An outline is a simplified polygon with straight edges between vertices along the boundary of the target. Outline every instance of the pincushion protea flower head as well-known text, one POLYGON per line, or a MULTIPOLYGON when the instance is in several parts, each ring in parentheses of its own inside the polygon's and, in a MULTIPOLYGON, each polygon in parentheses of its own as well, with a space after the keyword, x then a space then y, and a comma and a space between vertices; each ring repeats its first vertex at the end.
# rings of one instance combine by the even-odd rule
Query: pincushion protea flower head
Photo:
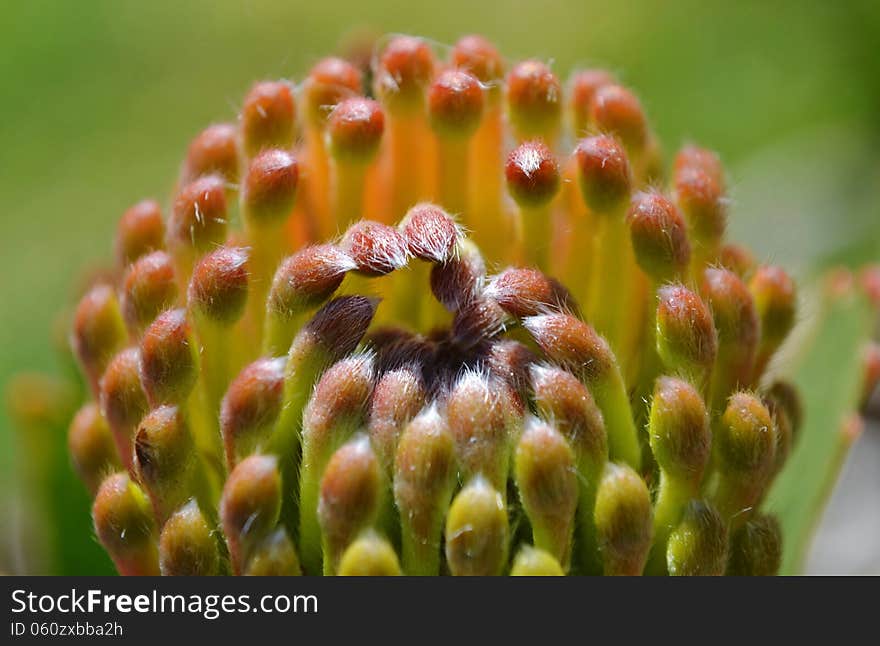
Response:
POLYGON ((765 384, 765 369, 795 321, 795 287, 783 268, 757 265, 748 253, 724 240, 728 210, 723 169, 717 155, 692 145, 681 149, 668 176, 657 138, 636 95, 604 70, 577 70, 566 84, 549 65, 536 60, 509 64, 483 37, 467 35, 442 57, 425 39, 397 35, 378 44, 369 71, 336 57, 319 61, 301 82, 259 81, 247 92, 237 122, 210 125, 189 144, 167 211, 148 199, 125 212, 116 233, 116 272, 87 292, 77 308, 70 339, 93 396, 71 423, 69 451, 92 495, 96 534, 122 574, 420 574, 487 575, 772 573, 778 565, 781 538, 775 521, 759 509, 797 434, 801 413, 791 386, 765 384))

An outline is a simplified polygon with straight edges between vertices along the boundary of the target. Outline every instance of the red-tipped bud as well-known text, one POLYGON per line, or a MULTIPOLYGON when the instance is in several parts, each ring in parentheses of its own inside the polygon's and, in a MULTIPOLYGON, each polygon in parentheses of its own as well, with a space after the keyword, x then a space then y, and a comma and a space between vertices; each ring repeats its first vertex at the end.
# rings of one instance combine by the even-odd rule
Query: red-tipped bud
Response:
POLYGON ((565 573, 557 560, 552 555, 545 551, 529 546, 523 546, 519 551, 516 556, 511 567, 510 576, 526 576, 530 577, 545 576, 564 576, 565 573))
POLYGON ((695 242, 706 244, 720 240, 726 228, 726 201, 722 185, 710 174, 701 168, 686 167, 675 173, 674 182, 677 202, 683 213, 688 224, 691 235, 695 242))
POLYGON ((728 576, 775 576, 781 567, 783 546, 782 541, 782 531, 778 521, 775 517, 761 514, 751 519, 731 536, 730 554, 727 571, 728 576))
POLYGON ((515 479, 524 509, 531 523, 534 543, 537 547, 550 553, 566 568, 570 558, 575 514, 578 498, 578 485, 574 453, 562 435, 551 424, 530 417, 516 447, 514 465, 515 479))
POLYGON ((709 175, 716 184, 724 190, 725 179, 724 174, 724 169, 719 157, 715 152, 693 145, 685 145, 676 155, 674 162, 674 170, 677 175, 682 174, 691 169, 696 169, 704 172, 709 175))
POLYGON ((756 309, 761 322, 761 343, 762 351, 774 351, 784 340, 794 325, 796 310, 796 294, 794 282, 782 268, 775 266, 763 266, 757 270, 749 283, 749 288, 754 299, 756 309))
POLYGON ((560 171, 559 166, 551 150, 541 140, 532 140, 521 144, 509 153, 505 167, 505 173, 508 189, 514 200, 523 208, 536 208, 548 204, 558 192, 560 185, 560 171))
POLYGON ((140 423, 134 439, 134 464, 139 480, 151 497, 158 519, 162 521, 194 494, 193 487, 193 467, 195 463, 195 447, 189 427, 180 409, 175 406, 163 405, 150 412, 140 423))
POLYGON ((648 128, 645 115, 638 98, 629 90, 619 85, 608 84, 597 89, 591 102, 590 117, 592 125, 600 131, 611 134, 618 138, 633 156, 644 150, 648 137, 648 128))
POLYGON ((340 439, 333 437, 334 432, 345 428, 349 433, 363 421, 374 384, 374 362, 372 354, 364 353, 347 357, 337 362, 325 371, 318 382, 303 414, 303 427, 304 441, 308 442, 310 449, 317 449, 321 446, 327 446, 340 439))
POLYGON ((606 340, 599 336, 592 327, 571 315, 560 313, 534 316, 524 319, 523 324, 538 345, 550 359, 579 376, 583 380, 589 383, 608 376, 616 366, 616 361, 606 340))
POLYGON ((296 112, 292 88, 287 81, 269 81, 256 83, 245 98, 240 117, 240 125, 245 153, 250 158, 266 148, 274 148, 291 149, 294 139, 294 127, 296 112))
POLYGON ((666 559, 668 571, 671 576, 720 576, 724 574, 728 555, 728 535, 726 523, 714 508, 702 501, 694 500, 687 504, 683 512, 681 520, 668 537, 666 559))
POLYGON ((231 470, 243 458, 253 452, 270 434, 280 414, 283 400, 285 357, 278 358, 261 358, 244 368, 241 372, 231 383, 222 401, 220 412, 220 426, 224 441, 227 463, 231 470))
POLYGON ((169 517, 162 529, 159 542, 159 559, 160 569, 163 576, 214 576, 220 574, 220 556, 217 541, 214 535, 214 529, 210 526, 201 512, 195 500, 191 500, 169 517))
POLYGON ((133 262, 142 255, 164 247, 165 227, 159 204, 153 200, 143 200, 127 209, 118 223, 115 245, 117 262, 120 267, 124 267, 133 262))
POLYGON ((452 258, 461 237, 461 232, 455 221, 448 213, 438 206, 428 203, 421 203, 411 208, 399 226, 409 252, 412 256, 428 262, 439 263, 444 263, 452 258))
POLYGON ((637 473, 628 467, 609 463, 599 485, 594 512, 594 519, 605 575, 621 575, 636 576, 642 573, 652 543, 652 510, 650 493, 645 483, 637 473))
POLYGON ((546 64, 535 60, 527 60, 516 65, 509 73, 507 79, 507 99, 511 123, 519 138, 543 137, 549 138, 556 134, 561 120, 562 106, 562 90, 559 80, 546 64))
POLYGON ((372 321, 378 301, 362 296, 344 296, 332 300, 319 310, 304 328, 302 333, 315 341, 331 358, 341 358, 354 350, 372 321))
POLYGON ((578 144, 574 153, 577 162, 579 180, 582 194, 588 207, 598 213, 607 213, 622 209, 629 201, 632 184, 631 170, 626 153, 620 143, 609 135, 600 135, 582 139, 578 144))
POLYGON ((657 337, 657 350, 660 357, 669 370, 696 380, 699 387, 712 369, 717 352, 718 340, 711 311, 697 294, 680 284, 663 286, 658 292, 658 306, 656 315, 657 337))
POLYGON ((244 574, 248 576, 298 576, 302 574, 298 555, 292 541, 283 527, 279 527, 253 547, 249 556, 244 574))
POLYGON ((402 574, 400 565, 397 555, 389 542, 374 532, 367 531, 347 548, 340 559, 338 576, 398 576, 402 574))
POLYGON ((402 530, 403 559, 407 575, 435 575, 439 573, 440 548, 443 519, 450 502, 456 481, 455 447, 445 419, 438 411, 436 405, 431 405, 411 421, 401 436, 394 464, 394 498, 400 512, 402 530))
POLYGON ((672 202, 658 192, 641 193, 634 199, 627 218, 633 248, 638 264, 654 281, 661 282, 675 279, 683 275, 689 264, 691 251, 684 220, 672 202))
POLYGON ((330 152, 337 160, 350 162, 365 163, 371 161, 378 151, 385 127, 385 117, 381 106, 378 102, 362 97, 354 97, 343 101, 335 107, 329 117, 327 131, 330 152))
POLYGON ((427 43, 419 38, 408 36, 399 36, 391 40, 381 55, 378 68, 375 73, 375 88, 377 96, 392 110, 408 111, 416 109, 421 105, 424 97, 424 90, 434 76, 434 55, 427 43))
POLYGON ((510 531, 506 509, 502 496, 485 478, 477 477, 457 494, 447 514, 445 532, 445 549, 448 566, 453 576, 496 576, 501 574, 507 560, 508 546, 510 531))
POLYGON ((71 345, 90 384, 94 393, 98 393, 98 382, 106 367, 112 358, 125 344, 128 336, 115 293, 110 286, 101 284, 91 289, 80 301, 75 311, 71 339, 71 345))
POLYGON ((420 367, 414 363, 384 372, 374 389, 370 406, 368 428, 369 436, 384 469, 389 473, 392 468, 399 438, 407 424, 425 406, 426 388, 420 367))
POLYGON ((484 294, 493 299, 509 314, 517 318, 522 318, 550 312, 555 312, 574 309, 574 303, 568 290, 557 281, 534 269, 522 268, 509 268, 492 278, 486 288, 484 294))
POLYGON ((481 120, 485 102, 483 89, 478 79, 467 72, 457 69, 448 69, 440 73, 434 80, 428 89, 427 98, 428 115, 432 128, 441 136, 456 138, 468 138, 477 128, 481 120))
POLYGON ((148 403, 141 383, 140 370, 141 357, 139 348, 133 347, 124 350, 117 354, 107 367, 100 384, 100 402, 103 415, 112 431, 118 454, 126 467, 131 468, 133 456, 132 444, 136 427, 148 411, 148 403))
POLYGON ((457 456, 465 480, 481 474, 501 491, 505 485, 512 437, 517 416, 511 390, 501 381, 482 372, 468 371, 463 374, 453 386, 447 401, 447 417, 450 431, 455 442, 457 456))
POLYGON ((709 268, 704 272, 701 290, 707 300, 712 312, 718 338, 721 361, 719 368, 723 365, 726 375, 724 379, 733 387, 748 385, 751 379, 760 331, 760 326, 752 297, 743 281, 734 273, 725 269, 709 268))
POLYGON ((504 75, 504 63, 500 54, 493 44, 483 37, 478 35, 468 35, 461 38, 455 45, 451 53, 451 63, 456 67, 464 70, 474 75, 481 83, 497 85, 504 75))
POLYGON ((594 126, 591 115, 594 99, 598 90, 604 86, 614 84, 614 78, 609 72, 599 69, 587 69, 575 73, 572 77, 570 83, 570 105, 573 128, 576 136, 583 136, 588 130, 594 126))
POLYGON ((271 530, 277 523, 281 508, 282 486, 276 456, 253 455, 240 462, 229 475, 224 486, 219 509, 224 533, 228 542, 232 564, 236 574, 241 572, 250 552, 271 530))
POLYGON ((248 295, 248 250, 236 247, 222 247, 203 257, 195 267, 189 288, 189 305, 198 315, 219 324, 227 326, 237 321, 242 315, 248 295))
POLYGON ((315 245, 301 250, 283 261, 275 273, 268 301, 268 307, 272 313, 285 319, 290 319, 307 310, 319 305, 332 295, 340 285, 348 271, 354 270, 357 266, 350 256, 334 245, 315 245))
POLYGON ((711 436, 708 413, 703 399, 690 383, 671 377, 661 377, 656 380, 650 412, 649 439, 653 454, 662 472, 677 483, 682 483, 693 488, 698 487, 709 461, 711 445, 711 436))
POLYGON ((347 61, 336 57, 329 57, 321 60, 311 69, 303 84, 303 99, 305 104, 306 116, 310 125, 322 128, 333 108, 345 100, 362 92, 362 75, 359 69, 347 61))
POLYGON ((79 410, 71 422, 68 433, 68 448, 75 470, 92 495, 96 493, 104 477, 111 473, 119 470, 119 460, 113 438, 108 425, 96 404, 88 403, 79 410))
POLYGON ((168 244, 170 248, 191 248, 201 252, 209 251, 216 245, 224 243, 227 235, 227 214, 226 187, 224 179, 218 175, 210 175, 199 178, 182 188, 175 200, 171 217, 168 224, 168 244))
POLYGON ((494 338, 504 332, 507 316, 504 310, 492 299, 488 297, 478 297, 463 306, 456 312, 451 331, 451 341, 461 349, 470 349, 485 340, 494 338))
POLYGON ((358 436, 335 452, 328 463, 320 483, 320 494, 318 506, 318 520, 322 531, 324 551, 324 570, 326 574, 334 573, 344 550, 351 544, 358 534, 375 523, 380 511, 383 486, 381 468, 366 436, 358 436))
POLYGON ((92 515, 96 536, 113 560, 118 572, 123 575, 159 575, 158 556, 156 550, 156 527, 149 502, 138 486, 124 473, 116 473, 106 478, 101 485, 95 498, 92 509, 92 515))
POLYGON ((724 245, 721 250, 719 258, 719 262, 721 266, 735 273, 743 280, 748 280, 758 265, 752 253, 744 246, 732 243, 724 245))
POLYGON ((178 296, 178 287, 172 257, 163 251, 157 251, 140 257, 127 271, 123 284, 121 303, 122 312, 129 327, 137 336, 163 311, 173 306, 178 296))
POLYGON ((431 290, 436 299, 447 309, 451 311, 456 311, 469 302, 473 300, 482 286, 486 271, 486 266, 483 258, 478 248, 470 241, 462 238, 457 245, 457 253, 445 263, 436 265, 432 270, 430 280, 431 290))
POLYGON ((281 149, 271 148, 263 150, 251 160, 243 185, 242 194, 242 202, 243 216, 248 226, 257 227, 270 227, 280 225, 293 210, 299 178, 299 168, 296 160, 291 153, 281 149))
POLYGON ((353 259, 357 266, 357 271, 367 276, 379 276, 387 274, 406 265, 409 255, 405 239, 396 228, 374 221, 362 220, 351 226, 345 234, 340 244, 341 248, 353 259))
POLYGON ((140 371, 143 387, 151 404, 155 406, 161 403, 179 403, 185 401, 195 385, 199 369, 199 351, 184 309, 167 310, 157 318, 144 333, 141 343, 141 364, 140 371))
POLYGON ((502 379, 514 392, 520 398, 518 404, 524 406, 531 396, 531 379, 530 370, 538 359, 534 352, 525 345, 515 340, 502 338, 492 343, 484 362, 492 374, 502 379))
POLYGON ((587 477, 595 473, 607 461, 608 449, 604 420, 600 411, 589 391, 580 380, 567 371, 552 366, 534 365, 531 370, 535 406, 539 415, 554 425, 556 429, 565 436, 575 452, 579 468, 587 477))
POLYGON ((237 137, 237 129, 235 125, 226 123, 222 123, 209 126, 196 136, 190 144, 181 172, 181 183, 187 184, 202 176, 216 174, 224 178, 226 182, 233 184, 238 181, 238 165, 239 161, 237 137))

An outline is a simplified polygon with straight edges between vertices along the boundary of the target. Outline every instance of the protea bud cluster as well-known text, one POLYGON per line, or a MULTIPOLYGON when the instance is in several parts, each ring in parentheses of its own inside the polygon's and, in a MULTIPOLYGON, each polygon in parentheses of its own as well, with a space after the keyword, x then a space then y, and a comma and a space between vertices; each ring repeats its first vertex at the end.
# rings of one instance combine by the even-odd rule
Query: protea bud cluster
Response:
POLYGON ((117 231, 115 273, 83 296, 70 338, 93 395, 71 424, 69 450, 93 498, 96 535, 122 574, 330 574, 491 575, 772 573, 778 565, 781 537, 774 519, 760 512, 761 502, 792 447, 801 421, 797 395, 787 383, 767 383, 766 369, 795 321, 795 287, 783 268, 758 264, 747 251, 724 240, 728 205, 723 167, 714 153, 690 145, 679 151, 667 180, 659 143, 636 96, 603 70, 578 70, 565 85, 548 65, 536 60, 510 64, 481 36, 465 36, 443 57, 423 39, 400 35, 378 45, 365 88, 365 71, 340 58, 322 59, 297 86, 287 81, 257 82, 246 96, 236 123, 214 124, 196 136, 187 150, 167 211, 154 201, 141 201, 124 214, 117 231))

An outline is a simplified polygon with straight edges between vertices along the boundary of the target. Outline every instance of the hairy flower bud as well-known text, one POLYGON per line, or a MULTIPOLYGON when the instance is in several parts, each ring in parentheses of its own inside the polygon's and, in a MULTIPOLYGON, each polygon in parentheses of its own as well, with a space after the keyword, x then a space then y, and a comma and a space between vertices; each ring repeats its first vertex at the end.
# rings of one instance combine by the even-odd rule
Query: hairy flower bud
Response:
POLYGON ((328 146, 331 154, 338 160, 362 163, 371 161, 377 153, 385 128, 385 117, 381 106, 378 102, 362 97, 353 97, 340 102, 330 113, 327 129, 328 146))
POLYGON ((375 83, 376 94, 389 109, 405 113, 414 111, 420 107, 424 99, 424 91, 434 75, 434 55, 427 43, 422 39, 410 36, 399 36, 391 40, 380 56, 378 69, 376 70, 375 83))
POLYGON ((172 257, 163 251, 156 251, 139 257, 129 268, 123 282, 121 301, 121 308, 127 324, 133 335, 139 336, 148 325, 162 312, 174 306, 178 296, 178 285, 172 257))
POLYGON ((541 140, 531 140, 523 143, 511 151, 505 166, 505 174, 509 193, 521 207, 536 208, 549 203, 556 195, 560 186, 560 170, 557 162, 549 148, 541 140))
POLYGON ((92 509, 92 516, 97 537, 112 559, 119 572, 124 575, 159 575, 158 555, 156 548, 156 527, 149 501, 137 485, 124 473, 117 473, 107 477, 102 483, 95 497, 92 509))
POLYGON ((598 90, 604 86, 614 84, 614 78, 609 72, 599 69, 588 69, 575 72, 571 77, 569 93, 572 125, 575 136, 584 136, 590 128, 595 127, 592 117, 593 102, 598 90))
POLYGON ((139 349, 135 347, 126 349, 117 354, 108 366, 100 382, 100 402, 103 415, 111 429, 118 454, 126 468, 131 469, 133 456, 132 444, 137 426, 149 409, 146 396, 142 386, 140 371, 141 357, 139 349))
POLYGON ((735 576, 772 576, 777 574, 781 565, 782 557, 782 541, 781 530, 778 520, 772 516, 761 514, 751 519, 732 535, 729 560, 727 574, 735 576))
POLYGON ((408 251, 412 256, 428 262, 437 263, 444 263, 452 258, 462 234, 453 218, 440 207, 429 203, 422 203, 411 208, 400 224, 399 228, 405 241, 408 251))
POLYGON ((238 133, 235 125, 227 123, 219 123, 208 126, 194 138, 190 144, 180 175, 182 184, 187 184, 204 175, 220 175, 227 183, 234 183, 238 181, 238 133))
POLYGON ((144 333, 140 348, 141 358, 140 373, 143 387, 152 406, 164 403, 181 403, 185 401, 195 385, 199 368, 198 349, 184 309, 167 310, 157 318, 144 333))
POLYGON ((600 553, 605 574, 636 576, 642 573, 652 540, 652 512, 650 495, 644 481, 629 467, 609 463, 598 489, 594 515, 600 553))
POLYGON ((213 576, 220 573, 220 557, 218 545, 213 529, 202 514, 195 500, 190 500, 170 516, 163 526, 159 541, 159 566, 163 576, 213 576))
POLYGON ((110 286, 101 284, 91 289, 80 301, 75 312, 71 337, 71 345, 88 380, 94 394, 99 393, 99 380, 113 356, 123 347, 127 339, 127 333, 116 296, 110 286))
POLYGON ((550 140, 555 136, 561 122, 562 104, 562 90, 559 80, 546 64, 536 60, 529 60, 517 64, 509 73, 507 79, 507 101, 511 123, 519 139, 540 137, 550 140))
POLYGON ((113 438, 108 425, 96 404, 88 402, 77 412, 70 425, 68 433, 68 447, 75 470, 92 495, 96 493, 104 477, 119 470, 119 460, 113 438))
POLYGON ((434 80, 427 91, 427 104, 429 121, 437 134, 444 137, 465 138, 473 134, 480 122, 484 106, 484 91, 477 78, 465 71, 457 69, 443 70, 434 80))
POLYGON ((658 292, 658 304, 656 316, 656 329, 657 351, 662 361, 669 371, 682 375, 691 380, 701 389, 706 384, 715 362, 718 345, 717 334, 711 312, 703 300, 694 292, 679 283, 662 287, 658 292))
POLYGON ((761 326, 761 334, 756 367, 756 376, 760 375, 769 360, 785 339, 794 325, 796 310, 796 293, 794 284, 791 278, 782 268, 775 266, 764 266, 757 269, 749 282, 749 286, 761 326))
POLYGON ((629 225, 631 240, 636 259, 640 267, 657 283, 681 278, 687 269, 690 259, 690 246, 684 221, 672 202, 659 193, 651 192, 637 195, 630 209, 627 220, 629 225))
POLYGON ((118 224, 115 243, 117 263, 118 267, 126 267, 143 255, 156 250, 160 250, 164 247, 165 231, 164 222, 159 204, 153 200, 144 200, 135 204, 125 211, 118 224))
POLYGON ((648 138, 648 129, 644 112, 638 100, 632 92, 622 86, 613 84, 606 84, 597 89, 591 101, 590 118, 592 125, 600 131, 611 134, 620 140, 631 155, 636 155, 644 150, 648 138))
POLYGON ((199 177, 182 188, 175 199, 171 216, 168 222, 167 240, 169 249, 176 253, 186 250, 192 250, 199 254, 209 251, 216 245, 224 243, 227 233, 228 221, 225 180, 217 174, 199 177))
POLYGON ((249 576, 298 576, 302 574, 298 556, 294 545, 284 528, 280 527, 254 545, 250 552, 246 567, 243 574, 249 576))
POLYGON ((685 507, 680 521, 669 535, 666 552, 667 569, 671 576, 720 576, 724 574, 727 560, 728 548, 727 526, 724 520, 713 507, 702 501, 694 500, 685 507))
POLYGON ((292 210, 295 202, 299 177, 299 168, 296 160, 290 152, 276 148, 269 148, 261 151, 250 162, 242 187, 242 214, 247 226, 255 228, 266 227, 274 227, 283 223, 292 210))
POLYGON ((398 576, 402 574, 400 565, 397 556, 389 542, 374 532, 368 531, 350 544, 341 557, 338 572, 339 576, 398 576))
POLYGON ((351 63, 338 57, 326 57, 313 66, 303 83, 303 97, 307 119, 309 124, 314 127, 322 127, 336 106, 343 101, 360 94, 362 90, 362 75, 359 69, 351 63))
POLYGON ((506 563, 510 530, 506 510, 502 496, 487 480, 478 476, 467 484, 455 497, 447 515, 445 531, 445 549, 448 566, 453 576, 496 576, 501 574, 506 563))
POLYGON ((402 267, 408 262, 409 254, 405 240, 397 229, 377 222, 362 220, 348 229, 340 244, 341 248, 353 259, 356 264, 358 272, 372 277, 385 275, 402 267))
POLYGON ((237 247, 221 247, 203 258, 195 267, 188 292, 190 306, 198 315, 223 326, 231 325, 242 315, 248 294, 248 251, 237 247))
POLYGON ((544 550, 529 546, 522 546, 514 559, 510 574, 512 576, 528 576, 532 577, 541 576, 564 576, 565 573, 556 558, 544 550))
POLYGON ((296 111, 292 89, 287 81, 265 81, 254 84, 245 99, 241 112, 240 121, 244 150, 248 157, 253 157, 266 148, 290 149, 293 144, 296 111))
POLYGON ((613 212, 622 208, 629 202, 632 180, 630 165, 626 153, 620 143, 610 135, 597 135, 580 140, 574 152, 578 168, 578 175, 582 194, 587 206, 593 211, 600 214, 613 212))

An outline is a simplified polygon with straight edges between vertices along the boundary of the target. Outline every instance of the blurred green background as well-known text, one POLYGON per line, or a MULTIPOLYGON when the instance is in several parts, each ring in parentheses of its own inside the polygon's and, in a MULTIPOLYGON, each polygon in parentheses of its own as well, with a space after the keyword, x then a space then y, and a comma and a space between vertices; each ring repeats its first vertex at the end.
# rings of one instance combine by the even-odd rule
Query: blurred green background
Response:
MULTIPOLYGON (((21 370, 59 371, 50 341, 53 320, 83 269, 110 256, 113 224, 126 206, 145 195, 166 199, 187 141, 207 122, 233 119, 241 97, 255 78, 290 77, 298 81, 313 62, 332 51, 351 28, 364 25, 381 32, 414 32, 446 45, 475 30, 492 38, 508 58, 537 57, 550 61, 563 77, 576 65, 608 66, 639 93, 668 152, 690 139, 718 150, 732 172, 732 238, 750 243, 761 257, 781 262, 805 276, 830 263, 856 264, 880 256, 880 56, 880 4, 874 0, 839 2, 711 2, 515 0, 494 3, 453 0, 428 4, 389 0, 331 0, 326 2, 239 0, 129 2, 120 0, 4 0, 0 5, 0 186, 3 232, 0 241, 0 385, 21 370)), ((12 510, 28 504, 12 484, 24 461, 5 409, 0 416, 0 505, 12 510)), ((81 505, 86 496, 70 478, 60 478, 49 499, 72 512, 71 531, 88 521, 81 505)), ((79 571, 106 564, 95 545, 94 554, 73 555, 71 564, 28 564, 28 568, 79 571)), ((0 557, 0 569, 16 571, 23 565, 13 540, 0 557)))

